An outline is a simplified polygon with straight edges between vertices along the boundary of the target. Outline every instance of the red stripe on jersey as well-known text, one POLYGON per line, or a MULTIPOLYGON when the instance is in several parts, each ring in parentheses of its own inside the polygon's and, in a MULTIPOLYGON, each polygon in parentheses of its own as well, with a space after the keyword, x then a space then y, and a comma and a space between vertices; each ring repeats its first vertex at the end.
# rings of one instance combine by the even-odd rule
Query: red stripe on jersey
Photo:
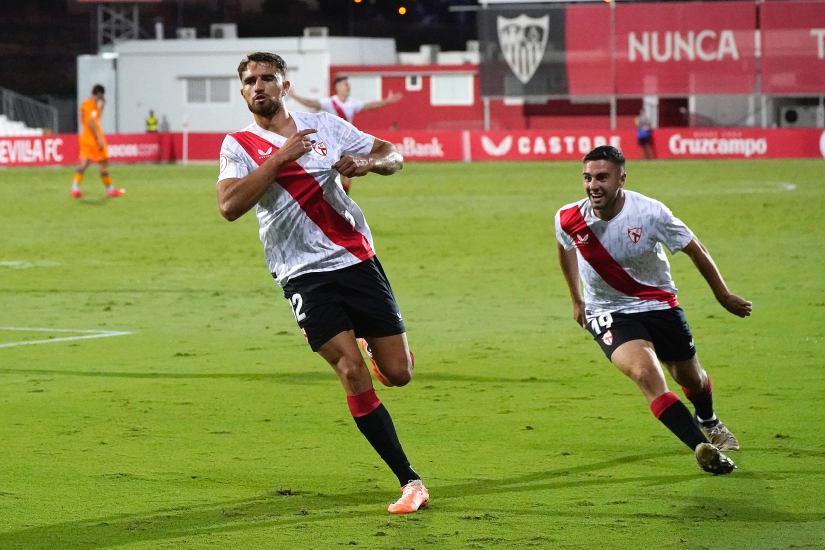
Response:
POLYGON ((674 294, 649 285, 642 284, 629 275, 625 269, 616 261, 604 247, 587 224, 577 205, 560 212, 560 223, 562 228, 573 240, 582 256, 606 283, 613 288, 625 294, 645 300, 655 300, 668 303, 671 307, 677 307, 678 303, 674 294))
MULTIPOLYGON (((362 261, 373 257, 374 253, 367 238, 357 230, 323 198, 323 190, 319 183, 297 163, 293 161, 283 166, 274 180, 289 193, 307 215, 332 242, 344 248, 362 261)), ((280 148, 251 132, 237 132, 230 134, 258 165, 262 163, 280 148)))
POLYGON ((349 122, 353 121, 349 120, 342 106, 338 102, 334 95, 331 99, 331 102, 338 116, 349 122))

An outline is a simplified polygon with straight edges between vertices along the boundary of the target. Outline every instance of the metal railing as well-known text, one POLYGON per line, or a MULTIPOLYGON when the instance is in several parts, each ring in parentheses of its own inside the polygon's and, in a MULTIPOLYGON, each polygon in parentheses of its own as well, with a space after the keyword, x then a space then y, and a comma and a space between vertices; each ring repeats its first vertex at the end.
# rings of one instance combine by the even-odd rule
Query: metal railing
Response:
POLYGON ((4 115, 8 120, 20 122, 31 128, 40 128, 51 133, 58 133, 58 110, 54 107, 32 99, 7 89, 0 87, 0 114, 4 115))

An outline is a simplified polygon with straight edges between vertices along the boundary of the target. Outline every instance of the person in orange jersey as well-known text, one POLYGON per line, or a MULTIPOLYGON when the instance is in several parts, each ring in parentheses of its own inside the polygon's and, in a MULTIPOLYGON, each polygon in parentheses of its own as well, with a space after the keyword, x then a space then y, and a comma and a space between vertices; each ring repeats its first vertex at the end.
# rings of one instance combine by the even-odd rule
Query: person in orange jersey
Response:
POLYGON ((126 190, 114 188, 108 170, 108 155, 106 139, 100 126, 100 117, 105 104, 105 88, 97 83, 92 90, 92 95, 81 103, 80 110, 79 157, 72 185, 71 196, 75 198, 81 198, 85 196, 82 192, 80 187, 86 168, 92 163, 98 163, 100 167, 100 174, 101 180, 106 187, 106 193, 108 197, 118 197, 124 195, 126 190))

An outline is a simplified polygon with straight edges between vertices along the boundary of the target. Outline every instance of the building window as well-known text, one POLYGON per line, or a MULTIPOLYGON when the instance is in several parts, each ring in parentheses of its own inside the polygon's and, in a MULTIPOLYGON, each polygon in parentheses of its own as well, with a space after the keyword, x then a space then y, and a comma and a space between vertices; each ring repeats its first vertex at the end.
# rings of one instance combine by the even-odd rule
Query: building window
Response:
POLYGON ((382 99, 382 79, 380 75, 348 75, 348 80, 351 90, 351 97, 356 98, 364 102, 376 101, 382 99))
POLYGON ((474 90, 473 75, 469 74, 449 74, 445 75, 439 74, 432 74, 431 79, 430 88, 431 104, 435 106, 469 106, 474 104, 474 90))
POLYGON ((229 103, 230 99, 231 85, 232 79, 226 78, 185 78, 186 94, 186 103, 191 104, 229 103))
POLYGON ((423 80, 421 75, 408 75, 405 79, 405 91, 418 91, 422 90, 422 80, 423 80))
POLYGON ((230 79, 221 79, 213 78, 208 80, 209 84, 209 99, 210 103, 230 103, 230 79))
POLYGON ((186 80, 187 103, 195 104, 200 103, 207 103, 207 87, 206 85, 207 79, 199 78, 190 78, 186 80))

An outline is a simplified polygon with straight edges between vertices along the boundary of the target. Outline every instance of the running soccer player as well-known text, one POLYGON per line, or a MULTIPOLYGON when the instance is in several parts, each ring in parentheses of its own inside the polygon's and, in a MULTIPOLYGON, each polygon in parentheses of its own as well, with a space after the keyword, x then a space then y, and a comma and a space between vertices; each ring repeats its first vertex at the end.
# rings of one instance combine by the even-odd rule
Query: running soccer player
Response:
POLYGON ((638 385, 656 418, 692 449, 701 468, 715 474, 731 473, 736 465, 720 451, 739 450, 738 441, 714 413, 711 380, 699 363, 690 329, 678 302, 663 244, 673 253, 682 251, 689 256, 709 285, 720 304, 732 314, 742 317, 751 315, 752 303, 730 292, 707 250, 686 226, 660 202, 623 188, 626 180, 624 155, 614 147, 601 145, 588 153, 583 160, 583 186, 588 198, 562 207, 554 217, 559 261, 573 300, 573 317, 578 324, 591 332, 609 360, 638 385), (695 417, 674 393, 669 392, 659 361, 663 363, 695 407, 695 417), (584 285, 584 298, 580 288, 580 278, 584 285))
MULTIPOLYGON (((366 103, 351 97, 351 88, 347 76, 339 75, 334 79, 333 86, 335 93, 332 97, 315 100, 297 96, 294 92, 290 92, 290 96, 304 106, 336 115, 353 124, 354 115, 359 112, 377 109, 399 102, 403 98, 402 94, 391 92, 386 98, 366 103)), ((342 175, 341 180, 342 187, 348 195, 352 179, 342 175)))
POLYGON ((108 153, 106 139, 100 126, 100 117, 105 104, 105 90, 102 85, 98 84, 93 87, 91 96, 82 102, 80 109, 80 115, 81 131, 78 138, 79 146, 79 157, 72 185, 71 196, 75 198, 85 198, 80 187, 84 173, 90 163, 98 163, 100 168, 100 177, 102 182, 106 187, 106 193, 109 198, 118 197, 124 195, 126 190, 114 188, 108 170, 108 153))
POLYGON ((255 121, 241 131, 226 135, 221 150, 217 194, 221 214, 231 222, 255 207, 268 268, 281 288, 310 347, 333 367, 346 393, 348 405, 356 425, 397 477, 402 487, 402 497, 388 508, 391 513, 411 513, 428 503, 429 495, 419 476, 411 467, 399 441, 391 417, 375 393, 370 374, 355 338, 364 338, 370 349, 372 370, 389 385, 404 386, 411 380, 413 364, 401 315, 385 273, 374 252, 371 234, 362 212, 337 183, 338 176, 390 175, 403 168, 403 159, 392 144, 361 132, 340 118, 327 114, 289 113, 283 103, 291 84, 285 80, 286 64, 279 55, 259 52, 248 55, 237 68, 242 84, 241 92, 255 121))

